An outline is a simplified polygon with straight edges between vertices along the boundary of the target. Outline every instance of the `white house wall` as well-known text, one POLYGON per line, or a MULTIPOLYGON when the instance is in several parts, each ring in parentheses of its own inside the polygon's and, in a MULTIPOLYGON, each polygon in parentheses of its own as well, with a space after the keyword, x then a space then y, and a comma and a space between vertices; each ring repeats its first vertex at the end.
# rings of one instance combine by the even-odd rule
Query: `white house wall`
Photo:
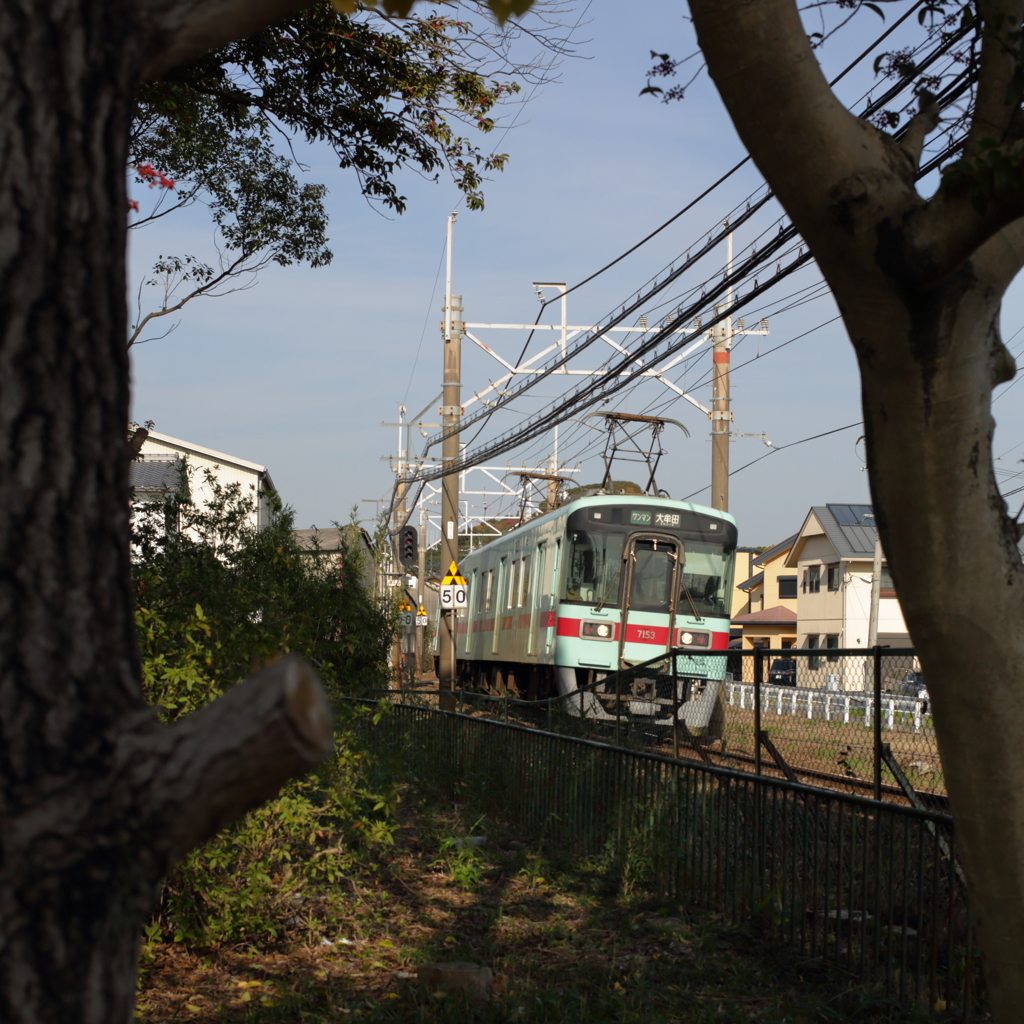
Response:
MULTIPOLYGON (((847 610, 843 646, 850 647, 867 646, 869 632, 872 562, 864 561, 851 562, 845 564, 846 594, 847 610)), ((908 630, 897 598, 883 597, 879 603, 878 633, 880 637, 891 636, 908 636, 908 630)))
POLYGON ((249 467, 231 461, 224 457, 217 457, 198 451, 193 447, 155 438, 151 435, 143 443, 141 452, 144 457, 164 457, 175 456, 186 457, 191 468, 190 487, 193 502, 201 506, 213 498, 213 490, 206 478, 207 469, 222 488, 235 484, 239 484, 242 497, 250 497, 256 500, 256 510, 249 518, 252 526, 259 527, 267 525, 270 519, 269 503, 259 497, 261 483, 266 471, 261 467, 249 467))

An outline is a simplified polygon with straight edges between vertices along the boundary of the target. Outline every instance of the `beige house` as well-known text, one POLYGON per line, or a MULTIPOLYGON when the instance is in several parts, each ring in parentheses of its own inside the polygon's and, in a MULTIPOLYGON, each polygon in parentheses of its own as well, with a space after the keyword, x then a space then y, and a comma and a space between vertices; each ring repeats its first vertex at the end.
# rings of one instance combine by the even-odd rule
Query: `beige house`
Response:
MULTIPOLYGON (((784 561, 786 570, 797 575, 797 647, 823 650, 822 659, 811 658, 809 668, 835 676, 846 662, 831 662, 827 650, 838 648, 868 647, 873 563, 876 534, 871 505, 828 504, 811 508, 784 561)), ((883 561, 878 621, 878 644, 891 647, 908 647, 912 645, 891 578, 883 561)), ((864 681, 852 666, 846 666, 842 681, 830 679, 828 684, 843 689, 862 689, 864 681)))
POLYGON ((798 536, 794 535, 763 552, 749 557, 747 578, 737 584, 736 594, 745 596, 745 601, 734 601, 732 621, 733 629, 740 628, 743 648, 763 647, 776 649, 796 646, 797 640, 798 575, 786 563, 787 557, 798 536))

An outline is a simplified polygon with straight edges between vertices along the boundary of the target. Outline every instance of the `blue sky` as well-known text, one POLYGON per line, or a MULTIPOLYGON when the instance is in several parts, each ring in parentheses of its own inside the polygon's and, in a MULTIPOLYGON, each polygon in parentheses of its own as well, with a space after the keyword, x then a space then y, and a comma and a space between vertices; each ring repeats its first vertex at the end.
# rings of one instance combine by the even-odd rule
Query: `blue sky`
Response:
MULTIPOLYGON (((437 279, 447 216, 459 201, 455 186, 404 174, 399 183, 410 204, 404 216, 383 215, 361 198, 354 175, 338 170, 329 151, 306 149, 307 179, 327 184, 333 264, 324 269, 269 267, 252 290, 188 305, 175 334, 133 349, 134 418, 155 420, 156 430, 267 465, 284 499, 296 509, 298 527, 328 524, 388 492, 394 477, 381 457, 395 453, 397 432, 379 425, 396 420, 399 403, 414 414, 440 391, 442 275, 437 279)), ((460 206, 453 247, 455 292, 463 294, 467 322, 531 322, 539 309, 531 281, 579 281, 628 248, 691 200, 745 154, 708 80, 702 78, 679 104, 639 96, 653 49, 681 56, 693 48, 683 4, 660 0, 624 7, 619 0, 576 3, 578 56, 562 62, 559 81, 537 90, 523 108, 508 108, 504 121, 517 120, 499 146, 511 156, 507 170, 486 184, 486 210, 473 214, 460 206)), ((837 314, 826 295, 770 317, 770 337, 745 339, 732 356, 735 429, 783 445, 859 421, 859 381, 853 354, 840 323, 819 327, 837 314), (809 331, 813 332, 774 353, 753 357, 809 331)), ((740 522, 740 544, 770 544, 793 532, 814 503, 870 501, 857 427, 774 454, 732 478, 730 509, 740 522)), ((569 323, 596 323, 661 268, 695 245, 761 182, 750 164, 661 235, 569 298, 569 323)), ((708 422, 681 399, 663 412, 686 423, 692 437, 670 432, 658 484, 679 498, 709 483, 708 422)), ((177 214, 130 238, 130 259, 137 283, 159 253, 212 255, 213 231, 200 210, 177 214)), ((1024 451, 1023 391, 1012 387, 996 404, 996 455, 1009 450, 998 467, 1016 472, 1024 451)), ((830 76, 847 64, 882 28, 873 15, 864 17, 820 55, 830 76)), ((467 341, 463 347, 464 396, 487 385, 501 369, 467 341)), ((585 427, 564 427, 562 452, 571 462, 586 454, 581 476, 589 482, 602 474, 597 450, 583 452, 585 427)), ((667 391, 653 382, 616 401, 613 408, 641 413, 667 391)), ((1004 337, 1024 326, 1024 292, 1017 281, 1004 306, 1004 337)), ((684 386, 708 406, 707 355, 688 367, 684 386)), ((536 389, 545 398, 523 402, 497 425, 503 429, 558 394, 548 379, 536 389)), ((841 84, 842 98, 851 101, 872 85, 870 60, 841 84)), ((757 439, 737 439, 731 448, 734 469, 767 452, 757 439)), ((495 331, 481 338, 512 360, 526 336, 495 331)), ((537 442, 507 456, 514 466, 547 457, 550 444, 537 442)), ((818 280, 810 269, 776 288, 778 300, 818 280)), ((754 236, 753 228, 736 232, 737 250, 754 236)), ((762 228, 780 214, 775 207, 757 222, 762 228)), ((1010 343, 1019 352, 1024 333, 1010 343)))

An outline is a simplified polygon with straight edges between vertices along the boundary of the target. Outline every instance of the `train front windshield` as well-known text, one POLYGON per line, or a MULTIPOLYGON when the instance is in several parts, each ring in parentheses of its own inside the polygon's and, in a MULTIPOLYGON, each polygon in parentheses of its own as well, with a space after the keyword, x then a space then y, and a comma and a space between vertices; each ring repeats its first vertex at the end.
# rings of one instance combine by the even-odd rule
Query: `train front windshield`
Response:
MULTIPOLYGON (((574 529, 569 531, 569 547, 566 576, 562 596, 562 601, 612 607, 619 607, 623 556, 628 537, 626 531, 574 529)), ((699 616, 729 616, 728 595, 731 588, 732 549, 720 543, 685 538, 680 538, 684 551, 684 563, 676 605, 678 615, 692 616, 695 609, 699 616)), ((634 551, 633 592, 630 604, 639 610, 668 611, 667 586, 672 574, 669 554, 664 547, 659 551, 651 542, 640 541, 634 551)))
POLYGON ((692 614, 690 599, 700 616, 729 616, 727 602, 728 592, 731 588, 731 550, 727 553, 721 544, 691 540, 685 542, 685 559, 682 577, 682 589, 677 606, 679 614, 692 614))

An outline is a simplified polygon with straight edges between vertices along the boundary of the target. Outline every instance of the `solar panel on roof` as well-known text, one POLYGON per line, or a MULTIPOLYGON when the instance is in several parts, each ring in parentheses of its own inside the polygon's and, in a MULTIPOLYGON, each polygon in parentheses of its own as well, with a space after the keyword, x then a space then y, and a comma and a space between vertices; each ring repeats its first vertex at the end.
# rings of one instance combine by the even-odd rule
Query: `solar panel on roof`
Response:
POLYGON ((874 522, 871 505, 836 505, 830 504, 826 506, 840 526, 855 526, 862 525, 874 527, 874 522))

